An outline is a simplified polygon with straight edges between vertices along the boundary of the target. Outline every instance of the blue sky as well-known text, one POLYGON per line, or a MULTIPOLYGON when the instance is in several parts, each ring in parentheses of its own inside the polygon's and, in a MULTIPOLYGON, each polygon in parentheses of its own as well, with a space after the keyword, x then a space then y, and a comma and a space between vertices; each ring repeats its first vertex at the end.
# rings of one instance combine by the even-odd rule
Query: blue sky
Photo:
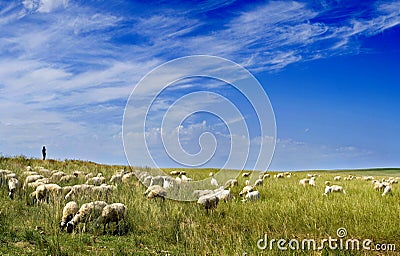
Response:
MULTIPOLYGON (((127 164, 122 143, 121 128, 125 105, 132 90, 142 77, 160 64, 178 57, 198 54, 213 55, 229 59, 245 67, 259 80, 269 97, 275 113, 277 137, 275 154, 270 169, 288 170, 297 169, 325 169, 400 166, 400 105, 399 101, 400 91, 400 49, 400 1, 200 1, 196 2, 162 1, 143 3, 132 1, 23 0, 19 1, 0 1, 0 119, 0 154, 5 155, 23 155, 39 157, 42 145, 47 145, 49 157, 59 159, 72 158, 107 163, 127 164)), ((228 131, 221 120, 210 115, 199 114, 187 119, 183 124, 182 146, 188 152, 195 153, 199 150, 198 135, 205 132, 214 132, 221 148, 209 164, 218 167, 223 163, 229 141, 228 131)), ((252 111, 234 90, 214 81, 189 80, 161 95, 152 113, 155 121, 179 95, 205 89, 226 96, 242 109, 250 131, 258 125, 252 111)), ((166 155, 156 153, 160 165, 169 166, 173 165, 166 155)), ((194 107, 198 104, 217 104, 211 96, 203 102, 192 102, 194 107)), ((161 150, 159 140, 155 139, 152 145, 155 153, 161 150)), ((153 130, 148 130, 148 136, 158 137, 155 125, 153 130)), ((256 140, 259 135, 256 128, 249 139, 256 140)))

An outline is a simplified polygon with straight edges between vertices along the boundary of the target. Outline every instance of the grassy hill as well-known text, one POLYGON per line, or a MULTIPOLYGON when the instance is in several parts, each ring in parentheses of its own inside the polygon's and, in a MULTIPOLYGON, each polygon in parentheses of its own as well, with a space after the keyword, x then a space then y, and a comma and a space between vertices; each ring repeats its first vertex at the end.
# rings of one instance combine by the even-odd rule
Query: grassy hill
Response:
MULTIPOLYGON (((0 255, 245 255, 313 255, 369 255, 373 253, 366 250, 322 250, 310 251, 294 250, 280 251, 275 243, 273 249, 260 250, 257 246, 257 241, 267 235, 269 239, 281 239, 292 240, 313 239, 317 241, 331 237, 338 238, 336 233, 339 228, 345 228, 348 234, 345 238, 364 240, 371 239, 374 245, 378 243, 396 244, 400 251, 400 235, 398 228, 400 221, 400 190, 397 184, 393 184, 393 192, 391 196, 382 197, 380 192, 374 190, 371 181, 356 180, 348 181, 341 180, 333 183, 343 186, 347 193, 323 196, 325 180, 332 181, 334 176, 339 175, 343 177, 350 174, 355 176, 374 175, 376 179, 392 176, 400 176, 400 169, 373 169, 369 170, 313 171, 318 174, 316 187, 302 187, 297 182, 306 176, 306 172, 296 172, 291 178, 279 179, 265 179, 263 185, 257 188, 261 194, 261 200, 243 203, 238 195, 245 182, 244 178, 238 176, 239 186, 231 189, 236 199, 227 203, 221 202, 215 210, 206 215, 204 208, 194 202, 182 202, 157 199, 149 200, 142 195, 146 188, 135 178, 130 184, 119 186, 107 202, 120 202, 126 204, 128 208, 127 228, 124 234, 119 237, 110 233, 104 234, 89 224, 87 231, 70 234, 60 231, 59 225, 65 200, 61 199, 47 204, 28 205, 28 193, 22 193, 12 202, 8 197, 7 184, 1 184, 0 193, 0 255)), ((67 160, 63 161, 30 159, 23 157, 0 157, 0 169, 8 169, 21 176, 26 166, 41 166, 50 170, 58 169, 70 174, 75 170, 96 174, 100 172, 108 179, 119 169, 131 170, 126 166, 111 166, 76 160, 67 160)), ((197 179, 207 177, 211 169, 187 169, 187 176, 197 179)), ((77 199, 79 205, 86 203, 88 199, 77 199)), ((61 186, 85 182, 81 179, 61 186)))

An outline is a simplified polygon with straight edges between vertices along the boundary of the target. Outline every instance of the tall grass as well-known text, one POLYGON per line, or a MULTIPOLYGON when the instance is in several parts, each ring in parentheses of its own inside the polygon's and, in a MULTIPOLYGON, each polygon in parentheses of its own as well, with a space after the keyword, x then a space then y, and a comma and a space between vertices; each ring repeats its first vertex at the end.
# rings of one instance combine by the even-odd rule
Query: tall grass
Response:
MULTIPOLYGON (((142 195, 146 188, 135 179, 129 184, 120 186, 106 202, 120 202, 127 205, 128 211, 126 232, 121 236, 116 236, 111 233, 103 234, 90 224, 86 233, 79 232, 70 234, 58 230, 64 203, 62 199, 49 204, 27 205, 23 195, 11 202, 7 196, 7 188, 4 184, 0 190, 0 255, 169 255, 253 255, 314 255, 369 255, 368 251, 292 251, 279 251, 275 246, 273 250, 259 250, 256 242, 266 234, 269 238, 280 239, 313 239, 317 240, 336 236, 336 229, 343 227, 347 229, 349 238, 370 239, 377 243, 397 243, 400 250, 398 226, 400 222, 400 210, 398 185, 393 185, 393 196, 382 197, 380 193, 373 190, 371 182, 359 180, 334 182, 345 187, 347 194, 332 194, 328 196, 322 196, 325 180, 332 180, 337 173, 344 175, 351 174, 361 176, 365 171, 349 171, 345 172, 317 172, 322 176, 317 178, 317 187, 301 187, 297 182, 307 174, 298 172, 290 178, 280 179, 267 178, 262 186, 258 188, 261 194, 261 201, 242 203, 238 195, 245 182, 244 178, 238 176, 239 186, 232 189, 236 199, 228 203, 220 203, 216 209, 207 214, 203 208, 194 202, 180 202, 160 199, 148 200, 142 195)), ((75 170, 97 173, 101 172, 109 179, 114 172, 127 166, 110 166, 73 160, 60 161, 29 159, 22 156, 12 158, 0 157, 0 169, 8 169, 19 174, 23 172, 26 165, 41 166, 51 170, 56 169, 71 173, 75 170)), ((197 179, 205 178, 212 169, 187 170, 187 176, 197 179)), ((398 171, 375 170, 376 178, 399 175, 398 171)), ((88 199, 77 199, 79 205, 86 203, 88 199)))

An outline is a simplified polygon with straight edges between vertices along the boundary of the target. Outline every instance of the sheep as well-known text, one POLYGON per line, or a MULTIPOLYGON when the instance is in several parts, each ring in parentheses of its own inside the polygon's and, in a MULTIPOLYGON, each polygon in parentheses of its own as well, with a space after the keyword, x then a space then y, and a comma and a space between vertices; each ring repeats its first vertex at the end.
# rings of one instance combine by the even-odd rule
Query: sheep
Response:
POLYGON ((274 177, 274 178, 281 179, 279 178, 284 178, 284 173, 277 173, 279 174, 275 174, 274 177))
POLYGON ((77 203, 74 201, 70 201, 64 206, 62 216, 60 223, 60 229, 63 230, 68 222, 71 220, 72 220, 73 216, 79 211, 79 207, 77 203))
POLYGON ((220 186, 218 184, 218 181, 213 177, 211 177, 211 185, 216 187, 220 186))
POLYGON ((263 184, 263 179, 257 179, 254 184, 254 186, 259 186, 263 184))
POLYGON ((384 182, 380 182, 376 180, 373 180, 372 182, 374 186, 374 189, 378 191, 380 191, 384 190, 384 189, 388 184, 384 182))
POLYGON ((47 177, 50 177, 51 173, 50 170, 43 168, 41 168, 37 170, 38 173, 47 177))
POLYGON ((242 173, 242 175, 243 179, 245 177, 249 177, 250 176, 250 172, 246 172, 242 173))
POLYGON ((55 171, 57 172, 53 172, 50 178, 51 181, 56 182, 60 181, 61 178, 66 175, 63 171, 55 171))
POLYGON ((117 227, 118 227, 119 221, 123 220, 125 223, 126 212, 127 214, 127 208, 124 204, 120 203, 115 203, 107 205, 102 209, 101 215, 99 216, 95 222, 96 227, 97 227, 102 224, 103 224, 103 231, 105 234, 106 225, 112 223, 110 222, 115 222, 117 227))
POLYGON ((385 187, 383 192, 382 195, 383 196, 388 195, 386 194, 391 194, 391 191, 392 189, 390 185, 389 185, 385 187))
POLYGON ((311 186, 316 186, 315 179, 315 177, 312 177, 309 181, 308 185, 309 184, 311 186))
POLYGON ((22 175, 27 177, 28 176, 35 175, 39 175, 39 173, 35 171, 24 171, 22 174, 22 175))
POLYGON ((30 194, 30 195, 33 200, 33 202, 41 202, 45 201, 48 202, 51 195, 53 199, 57 198, 58 196, 62 194, 62 189, 59 185, 55 184, 42 184, 37 187, 35 191, 30 194))
POLYGON ((241 196, 249 192, 253 191, 254 187, 253 189, 253 186, 248 185, 246 186, 245 186, 239 194, 239 196, 241 196))
POLYGON ((336 192, 342 192, 343 194, 347 194, 346 193, 342 186, 337 185, 333 185, 329 186, 329 183, 328 183, 325 188, 325 191, 323 195, 325 195, 325 196, 329 194, 329 193, 336 192))
POLYGON ((217 208, 218 202, 219 202, 219 198, 214 194, 209 194, 201 196, 198 200, 197 203, 203 205, 206 210, 207 215, 210 209, 211 210, 217 208))
POLYGON ((194 190, 193 194, 196 198, 200 198, 202 196, 210 194, 212 194, 215 192, 212 190, 194 190))
POLYGON ((92 195, 96 198, 103 198, 107 199, 110 194, 116 189, 116 187, 112 185, 101 184, 100 186, 93 186, 91 189, 92 195))
POLYGON ((259 200, 260 198, 260 192, 258 191, 251 191, 247 193, 245 197, 242 201, 242 202, 251 201, 259 200))
POLYGON ((23 187, 25 189, 27 187, 28 183, 35 182, 36 180, 44 178, 44 177, 45 176, 41 175, 35 174, 37 175, 31 175, 26 177, 25 180, 23 187))
POLYGON ((89 173, 85 175, 85 180, 88 180, 93 177, 93 173, 89 173))
POLYGON ((114 174, 110 179, 109 182, 112 183, 116 184, 120 184, 122 183, 122 179, 124 175, 124 173, 116 173, 118 174, 114 174))
POLYGON ((192 181, 192 178, 188 178, 184 173, 182 176, 181 174, 181 181, 184 182, 188 182, 192 181))
POLYGON ((101 176, 95 176, 97 177, 93 177, 87 180, 85 184, 92 184, 96 186, 98 186, 105 183, 106 181, 105 177, 101 176))
POLYGON ((334 179, 334 181, 340 181, 341 180, 341 176, 335 176, 334 179))
POLYGON ((175 170, 173 171, 172 172, 171 170, 170 175, 176 176, 180 174, 180 172, 175 170))
POLYGON ((364 176, 361 178, 365 181, 370 181, 374 180, 374 177, 372 176, 364 176))
POLYGON ((20 184, 17 178, 10 178, 8 181, 9 192, 9 196, 12 201, 14 198, 14 194, 16 193, 20 186, 20 184))
POLYGON ((156 177, 152 177, 151 180, 151 181, 149 186, 156 185, 163 186, 164 182, 164 177, 162 176, 154 176, 156 177))
POLYGON ((66 200, 70 200, 75 197, 78 196, 82 197, 83 196, 88 195, 91 193, 92 189, 95 186, 91 185, 83 184, 80 184, 72 186, 72 189, 66 194, 65 199, 66 200))
POLYGON ((230 179, 226 181, 225 185, 226 189, 228 187, 234 188, 233 187, 238 185, 238 181, 235 179, 230 179))
POLYGON ((310 179, 306 178, 302 178, 304 179, 299 180, 299 185, 303 185, 304 186, 308 185, 310 181, 310 179))
POLYGON ((122 183, 126 183, 129 182, 134 175, 134 173, 132 172, 128 173, 127 173, 122 176, 122 183))
POLYGON ((72 233, 73 229, 81 222, 85 224, 84 225, 83 231, 87 230, 86 229, 86 223, 93 220, 97 219, 102 213, 103 208, 108 205, 107 204, 107 203, 103 201, 94 201, 96 202, 87 203, 82 205, 79 210, 70 221, 66 224, 67 230, 68 233, 72 233))
POLYGON ((164 200, 167 193, 165 189, 158 185, 152 185, 154 186, 149 186, 145 192, 144 193, 145 196, 147 196, 147 198, 154 198, 159 197, 163 199, 164 200))
POLYGON ((262 175, 262 179, 270 178, 270 174, 266 173, 267 174, 262 175))
POLYGON ((67 183, 72 181, 76 181, 77 180, 77 176, 75 175, 64 175, 66 176, 62 176, 59 180, 59 182, 63 183, 67 183))
POLYGON ((215 192, 215 194, 218 198, 220 202, 221 201, 227 202, 235 198, 234 197, 231 193, 230 190, 230 189, 225 189, 215 192))

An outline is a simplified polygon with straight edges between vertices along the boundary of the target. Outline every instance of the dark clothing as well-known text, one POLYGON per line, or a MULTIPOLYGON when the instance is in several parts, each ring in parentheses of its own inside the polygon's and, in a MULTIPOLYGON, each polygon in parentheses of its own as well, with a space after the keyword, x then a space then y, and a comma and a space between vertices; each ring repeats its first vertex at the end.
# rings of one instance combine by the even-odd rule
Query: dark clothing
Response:
POLYGON ((46 149, 43 145, 42 152, 43 160, 47 159, 46 158, 46 149))

